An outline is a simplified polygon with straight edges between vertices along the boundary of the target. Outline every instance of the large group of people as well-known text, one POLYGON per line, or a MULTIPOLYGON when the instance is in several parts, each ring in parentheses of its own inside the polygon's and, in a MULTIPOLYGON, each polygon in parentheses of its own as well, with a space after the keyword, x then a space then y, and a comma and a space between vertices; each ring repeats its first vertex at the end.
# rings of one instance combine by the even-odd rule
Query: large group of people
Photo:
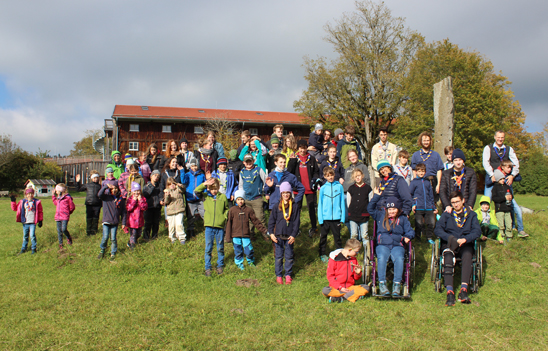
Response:
MULTIPOLYGON (((224 242, 233 243, 236 267, 255 266, 253 242, 257 236, 255 228, 274 247, 276 283, 291 284, 293 279, 294 244, 303 229, 312 239, 320 228, 318 258, 328 265, 327 276, 330 285, 322 290, 330 302, 355 301, 369 292, 369 285, 354 285, 365 269, 355 260, 360 248, 372 235, 368 231, 370 216, 376 223, 376 250, 380 296, 401 296, 404 247, 410 240, 419 240, 423 235, 428 243, 434 244, 435 237, 440 238, 444 263, 443 271, 448 307, 456 304, 453 280, 454 257, 460 257, 463 267, 458 301, 469 304, 468 289, 474 241, 491 239, 503 244, 511 241, 514 215, 519 237, 525 237, 520 209, 513 195, 512 183, 519 180, 519 161, 513 149, 504 144, 504 131, 495 132, 495 143, 487 145, 483 153, 483 163, 486 173, 485 189, 478 208, 474 212, 477 190, 477 177, 473 169, 465 166, 466 158, 462 150, 449 146, 445 148, 447 163, 432 148, 433 141, 430 133, 422 132, 417 139, 419 150, 412 154, 388 141, 388 130, 381 127, 378 143, 371 148, 371 163, 374 173, 370 176, 352 126, 330 132, 318 122, 307 140, 297 140, 291 133, 284 135, 283 125, 275 125, 271 139, 266 142, 246 131, 241 132, 241 146, 227 153, 211 131, 193 152, 186 138, 168 141, 164 155, 154 143, 146 151, 134 155, 113 151, 102 182, 100 173, 92 170, 89 182, 83 185, 79 175, 75 178, 78 190, 86 192, 86 233, 94 236, 101 222, 103 231, 98 259, 103 259, 111 240, 110 260, 116 259, 118 226, 129 236, 127 247, 133 251, 140 241, 157 239, 163 210, 169 241, 183 245, 198 234, 196 224, 201 220, 205 229, 204 274, 209 277, 213 272, 224 274, 224 242), (386 266, 390 257, 395 266, 391 292, 386 280, 386 266), (300 221, 304 198, 308 209, 310 228, 302 228, 300 221), (350 238, 343 247, 341 232, 342 225, 349 227, 350 238), (328 255, 327 240, 331 231, 336 249, 328 255), (214 271, 211 257, 216 246, 217 262, 214 271), (414 214, 414 229, 408 219, 414 214)), ((32 254, 37 252, 35 229, 42 226, 43 214, 41 201, 35 198, 33 188, 27 188, 23 199, 18 202, 13 195, 11 205, 23 227, 24 237, 20 254, 26 252, 30 235, 32 254)), ((55 218, 61 250, 64 236, 70 246, 74 241, 67 228, 75 206, 65 184, 56 184, 52 200, 56 207, 55 218)))

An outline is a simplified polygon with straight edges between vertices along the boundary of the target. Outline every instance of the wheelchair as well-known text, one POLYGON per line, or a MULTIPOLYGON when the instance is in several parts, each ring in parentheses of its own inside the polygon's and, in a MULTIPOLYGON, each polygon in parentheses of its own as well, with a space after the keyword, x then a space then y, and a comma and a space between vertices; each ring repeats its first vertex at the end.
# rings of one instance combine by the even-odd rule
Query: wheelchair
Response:
MULTIPOLYGON (((441 249, 441 240, 438 238, 432 248, 430 267, 431 280, 434 284, 435 292, 443 292, 443 259, 441 249)), ((480 286, 483 286, 484 282, 483 261, 482 248, 477 239, 474 243, 474 253, 472 257, 472 271, 469 288, 470 292, 475 293, 479 292, 480 286)), ((460 266, 461 262, 461 257, 455 257, 455 267, 460 266)))
MULTIPOLYGON (((375 249, 376 243, 376 221, 374 224, 374 233, 366 243, 364 246, 364 272, 363 276, 364 284, 368 284, 371 288, 372 296, 379 297, 387 297, 378 294, 378 272, 375 249)), ((411 240, 408 244, 404 244, 405 251, 404 256, 404 267, 402 281, 402 294, 400 298, 410 299, 413 286, 415 270, 415 251, 411 240)), ((393 261, 390 258, 387 264, 386 277, 387 281, 392 281, 394 273, 393 261)))

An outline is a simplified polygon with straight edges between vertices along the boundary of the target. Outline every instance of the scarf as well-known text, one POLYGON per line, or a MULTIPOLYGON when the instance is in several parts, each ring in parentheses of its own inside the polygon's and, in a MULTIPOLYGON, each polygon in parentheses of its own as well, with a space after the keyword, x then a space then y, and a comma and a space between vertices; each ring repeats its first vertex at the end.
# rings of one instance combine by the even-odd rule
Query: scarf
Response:
POLYGON ((337 167, 338 166, 337 163, 338 160, 336 158, 333 162, 333 164, 330 164, 332 163, 328 160, 326 160, 327 163, 329 167, 335 170, 337 167))
POLYGON ((403 169, 398 165, 396 165, 396 167, 401 175, 402 175, 404 179, 408 179, 407 178, 409 174, 411 169, 410 167, 406 165, 403 169), (404 170, 406 171, 404 174, 404 170))
POLYGON ((421 148, 419 155, 420 153, 420 156, 423 162, 425 162, 429 159, 432 154, 432 150, 430 150, 427 152, 425 154, 421 148), (423 155, 427 155, 426 159, 425 157, 424 159, 423 155))
POLYGON ((287 226, 289 226, 291 214, 292 212, 292 205, 293 201, 289 201, 289 206, 287 216, 285 210, 285 204, 283 200, 282 202, 282 211, 284 218, 286 221, 287 226))
POLYGON ((210 149, 208 149, 200 148, 199 151, 201 154, 210 155, 213 153, 214 149, 213 147, 210 149))
POLYGON ((461 170, 460 175, 457 175, 457 172, 456 172, 453 167, 453 176, 451 179, 455 181, 455 190, 461 190, 462 188, 463 180, 465 179, 465 175, 464 168, 461 170))
POLYGON ((310 154, 307 154, 306 159, 305 161, 302 160, 306 157, 299 154, 298 157, 300 165, 302 166, 306 165, 309 161, 311 156, 310 154))
POLYGON ((28 200, 24 202, 24 206, 25 212, 26 213, 30 211, 31 212, 36 212, 36 208, 35 201, 34 198, 32 201, 28 201, 28 200))
POLYGON ((462 228, 464 225, 466 221, 468 214, 468 212, 466 206, 464 206, 464 215, 462 219, 462 223, 461 224, 461 219, 458 215, 454 210, 452 212, 456 223, 459 228, 462 228))
POLYGON ((393 172, 392 176, 385 181, 384 186, 381 181, 380 191, 382 196, 382 193, 385 189, 391 182, 395 177, 397 175, 394 173, 393 172))
POLYGON ((497 146, 494 146, 495 151, 501 162, 502 162, 507 150, 505 146, 499 149, 497 146), (501 154, 501 150, 503 150, 502 155, 501 154))

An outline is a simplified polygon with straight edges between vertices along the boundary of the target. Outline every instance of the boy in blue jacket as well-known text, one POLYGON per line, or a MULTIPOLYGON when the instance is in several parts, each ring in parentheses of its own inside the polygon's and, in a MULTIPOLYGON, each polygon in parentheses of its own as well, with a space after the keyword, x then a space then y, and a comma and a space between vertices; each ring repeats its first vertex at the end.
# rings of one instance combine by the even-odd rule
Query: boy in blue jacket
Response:
POLYGON ((294 198, 294 203, 301 203, 305 190, 304 186, 298 181, 296 176, 287 171, 285 167, 286 163, 285 155, 279 154, 274 157, 276 168, 267 176, 265 183, 264 191, 269 199, 269 209, 272 211, 279 203, 281 198, 279 188, 281 183, 288 182, 291 186, 294 192, 296 191, 297 193, 294 198))
POLYGON ((185 173, 182 180, 182 184, 186 187, 186 192, 185 194, 187 202, 187 238, 190 238, 195 235, 194 231, 195 229, 196 215, 199 215, 203 220, 205 213, 202 199, 195 194, 194 190, 205 181, 205 174, 198 166, 198 160, 195 158, 190 161, 190 171, 185 173))
POLYGON ((327 263, 329 259, 326 254, 327 236, 331 229, 337 250, 342 248, 342 242, 340 236, 341 224, 344 223, 346 216, 346 207, 344 195, 344 188, 339 182, 335 180, 335 171, 330 167, 326 167, 323 172, 326 183, 321 187, 320 191, 318 207, 318 221, 321 227, 320 241, 319 246, 319 254, 322 262, 327 263))
MULTIPOLYGON (((263 191, 266 175, 262 169, 254 164, 254 160, 252 155, 248 154, 244 156, 244 167, 239 174, 239 182, 238 189, 245 191, 245 196, 244 198, 247 206, 251 207, 255 213, 255 215, 264 226, 266 226, 265 222, 263 204, 263 191)), ((252 223, 251 232, 251 238, 254 234, 254 226, 252 223)), ((268 235, 263 235, 266 241, 270 240, 268 235)))
POLYGON ((430 244, 435 244, 432 237, 436 219, 436 215, 438 211, 435 205, 432 187, 430 181, 424 177, 426 172, 426 167, 423 163, 419 163, 415 168, 416 174, 417 177, 411 181, 409 188, 413 201, 412 209, 415 214, 415 230, 417 238, 420 238, 422 231, 424 231, 427 239, 430 244))
POLYGON ((234 200, 234 194, 236 190, 236 186, 235 177, 233 171, 226 168, 228 167, 228 163, 226 158, 222 157, 217 160, 217 170, 213 172, 211 176, 214 178, 219 179, 220 185, 219 193, 224 194, 231 205, 234 200))

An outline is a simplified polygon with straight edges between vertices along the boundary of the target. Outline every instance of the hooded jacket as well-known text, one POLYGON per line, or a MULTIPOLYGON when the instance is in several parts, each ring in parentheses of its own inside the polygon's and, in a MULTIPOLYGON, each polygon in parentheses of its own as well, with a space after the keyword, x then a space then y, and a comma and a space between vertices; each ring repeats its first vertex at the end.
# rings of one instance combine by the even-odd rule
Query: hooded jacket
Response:
MULTIPOLYGON (((284 215, 279 208, 279 203, 276 204, 275 208, 272 209, 268 224, 268 232, 283 240, 288 240, 290 236, 297 237, 299 233, 300 221, 300 212, 296 203, 296 201, 293 201, 291 214, 289 218, 289 223, 285 220, 284 215)), ((288 209, 286 207, 286 214, 288 209)))
POLYGON ((330 287, 338 290, 355 285, 356 280, 361 278, 362 274, 356 274, 352 265, 358 265, 356 257, 345 257, 342 253, 343 249, 338 249, 329 253, 329 258, 326 276, 329 282, 330 287))
POLYGON ((494 225, 498 227, 499 225, 496 216, 495 210, 490 198, 487 196, 483 195, 480 199, 479 205, 480 204, 479 208, 475 210, 475 212, 478 218, 479 223, 481 224, 483 220, 483 217, 481 205, 484 201, 485 202, 490 204, 489 213, 489 224, 494 225))
POLYGON ((138 201, 133 198, 133 196, 128 196, 126 205, 127 213, 127 226, 135 229, 140 228, 144 226, 144 213, 148 208, 147 203, 145 198, 143 197, 138 201))
MULTIPOLYGON (((25 223, 25 213, 24 204, 29 201, 26 198, 21 200, 16 204, 15 202, 11 202, 11 209, 16 212, 16 222, 25 223)), ((43 221, 43 209, 41 201, 35 198, 34 199, 35 205, 36 207, 34 219, 34 224, 43 221)))
POLYGON ((398 218, 394 219, 395 225, 391 225, 389 229, 385 228, 383 223, 386 215, 386 211, 385 208, 378 208, 377 204, 381 200, 381 196, 375 193, 368 206, 368 211, 376 222, 377 232, 376 237, 377 245, 382 245, 387 246, 390 250, 396 246, 403 246, 405 237, 409 239, 413 239, 415 235, 410 223, 406 216, 402 214, 398 218))
MULTIPOLYGON (((320 178, 319 173, 319 168, 316 160, 314 156, 310 155, 310 158, 306 164, 306 168, 308 175, 308 186, 314 193, 316 190, 316 181, 320 178)), ((290 158, 287 167, 287 171, 295 175, 298 181, 304 186, 303 180, 301 176, 300 167, 300 163, 299 156, 294 158, 290 158)))
POLYGON ((185 173, 182 184, 186 187, 186 198, 187 202, 196 202, 202 199, 195 194, 195 189, 205 181, 205 176, 204 172, 199 168, 196 172, 190 171, 185 173))
MULTIPOLYGON (((234 174, 231 170, 227 168, 225 173, 226 175, 226 181, 225 188, 226 190, 225 194, 228 200, 232 196, 236 190, 235 178, 234 174)), ((218 179, 221 181, 220 173, 222 173, 218 168, 216 171, 212 173, 211 177, 218 179)))
POLYGON ((383 209, 386 203, 386 199, 392 196, 397 197, 402 203, 402 214, 407 215, 411 212, 412 208, 413 201, 410 193, 409 188, 404 178, 398 175, 394 171, 388 175, 388 179, 381 178, 381 186, 383 186, 388 183, 385 188, 381 194, 381 198, 378 203, 377 209, 383 209), (393 177, 394 177, 389 184, 388 180, 393 177))
POLYGON ((184 197, 185 189, 182 184, 178 184, 176 189, 169 189, 169 193, 165 193, 164 199, 164 203, 166 207, 165 209, 166 215, 171 216, 185 211, 185 202, 184 197))
POLYGON ((337 181, 330 183, 328 182, 323 185, 320 190, 318 205, 318 221, 321 226, 325 220, 338 220, 342 223, 344 223, 346 218, 346 205, 344 195, 343 186, 337 181))
POLYGON ((337 142, 337 156, 341 161, 345 169, 348 168, 351 162, 347 159, 347 154, 350 149, 354 149, 357 151, 358 159, 363 160, 360 147, 356 139, 353 139, 351 142, 347 141, 346 137, 337 142))
POLYGON ((60 221, 69 220, 70 216, 75 210, 75 205, 72 198, 69 194, 65 194, 58 198, 54 195, 52 195, 52 201, 56 207, 55 218, 54 216, 55 221, 60 221))
POLYGON ((335 161, 331 162, 330 162, 328 157, 327 157, 325 158, 324 158, 319 167, 319 175, 322 180, 325 181, 325 179, 323 173, 325 167, 330 167, 334 169, 335 173, 335 180, 339 180, 340 178, 344 179, 345 178, 345 174, 343 166, 338 157, 335 158, 335 161))
POLYGON ((102 201, 103 211, 103 215, 102 222, 107 223, 111 225, 118 225, 120 222, 120 216, 126 213, 122 210, 123 202, 119 192, 117 196, 110 194, 110 188, 105 183, 99 191, 98 196, 102 201))
POLYGON ((160 201, 164 200, 163 199, 163 193, 160 189, 160 184, 158 183, 157 182, 155 186, 152 182, 148 182, 142 191, 144 197, 146 198, 148 207, 149 209, 154 208, 161 208, 160 201))
MULTIPOLYGON (((108 166, 104 169, 110 167, 114 170, 113 175, 116 179, 118 179, 125 169, 124 170, 124 165, 122 161, 121 161, 117 164, 114 160, 114 155, 119 154, 120 156, 120 161, 122 156, 120 152, 116 150, 113 150, 111 154, 111 163, 107 165, 108 166)), ((106 171, 105 173, 105 178, 106 176, 106 171)))
POLYGON ((457 225, 453 213, 443 212, 435 227, 434 234, 443 241, 448 242, 451 235, 457 240, 463 238, 467 239, 467 243, 471 243, 481 236, 481 228, 475 212, 471 208, 467 207, 467 217, 462 227, 460 229, 457 225))
POLYGON ((251 233, 249 225, 250 220, 254 224, 256 228, 260 230, 264 234, 268 233, 263 224, 256 216, 254 210, 250 207, 246 207, 245 202, 241 208, 237 205, 230 208, 227 219, 225 237, 225 242, 231 242, 231 238, 251 238, 251 233))
POLYGON ((435 204, 433 192, 431 184, 429 180, 424 178, 416 178, 411 181, 409 188, 410 193, 413 199, 413 206, 416 206, 416 210, 425 211, 432 211, 436 209, 435 204))
MULTIPOLYGON (((463 195, 467 205, 472 208, 475 204, 477 192, 477 179, 475 171, 469 167, 464 167, 464 183, 461 187, 461 191, 463 195)), ((452 168, 443 171, 440 182, 440 192, 439 190, 440 199, 444 208, 451 205, 449 196, 455 189, 455 182, 452 178, 453 176, 454 168, 452 168)))
POLYGON ((207 190, 205 184, 200 184, 194 191, 194 193, 204 197, 203 203, 205 212, 204 225, 205 227, 224 228, 226 223, 228 212, 228 200, 224 194, 218 193, 214 196, 207 190))

